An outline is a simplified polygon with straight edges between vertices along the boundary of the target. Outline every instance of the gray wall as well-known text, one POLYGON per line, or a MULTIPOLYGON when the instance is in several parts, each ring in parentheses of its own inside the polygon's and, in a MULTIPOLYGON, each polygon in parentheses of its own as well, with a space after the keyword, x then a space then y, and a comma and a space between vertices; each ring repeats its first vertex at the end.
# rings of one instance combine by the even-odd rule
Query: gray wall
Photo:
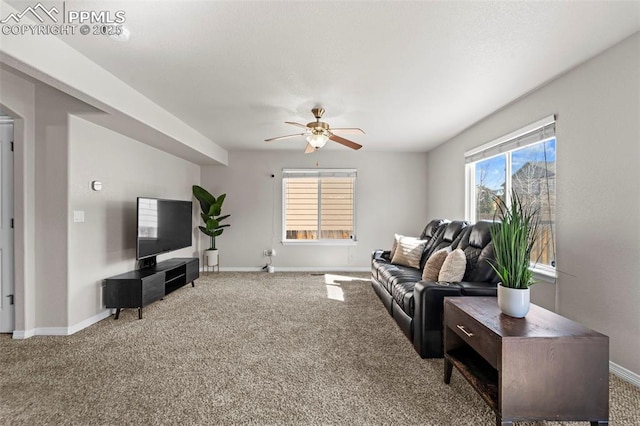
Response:
MULTIPOLYGON (((102 305, 101 292, 101 279, 135 268, 135 200, 138 195, 187 200, 192 200, 191 185, 200 181, 200 167, 80 118, 77 114, 96 114, 95 109, 48 86, 34 81, 11 69, 2 69, 0 73, 2 88, 2 108, 16 118, 15 133, 15 253, 16 337, 27 337, 34 334, 63 334, 75 331, 101 318, 106 312, 102 305), (95 179, 103 180, 104 190, 100 192, 91 191, 89 185, 95 179), (73 210, 84 210, 85 223, 73 223, 73 210)), ((160 256, 159 261, 165 258, 196 255, 197 236, 194 229, 193 247, 160 256)), ((194 208, 194 222, 198 219, 194 208)))
MULTIPOLYGON (((425 167, 426 153, 385 153, 367 152, 365 148, 357 152, 343 150, 321 150, 311 154, 288 151, 266 152, 230 152, 228 166, 207 166, 202 168, 202 185, 215 195, 227 193, 223 213, 232 214, 228 221, 231 225, 217 241, 222 268, 245 269, 258 269, 265 265, 267 259, 262 256, 263 249, 274 248, 278 252, 272 263, 277 269, 339 268, 343 270, 369 268, 371 251, 376 248, 391 248, 394 233, 418 235, 427 221, 425 196, 427 176, 425 167), (356 195, 357 246, 294 246, 281 244, 282 224, 282 168, 356 168, 358 173, 356 195)), ((202 237, 201 246, 206 247, 206 237, 202 237)))
POLYGON ((537 284, 532 288, 533 301, 610 336, 611 360, 636 374, 640 373, 640 284, 640 192, 638 188, 640 176, 640 36, 637 32, 629 39, 492 115, 429 153, 427 165, 428 176, 427 217, 464 215, 464 152, 553 113, 557 114, 557 257, 559 274, 557 285, 537 284), (449 176, 448 185, 442 185, 441 176, 449 176))
POLYGON ((14 289, 15 299, 15 329, 20 330, 32 330, 35 326, 35 300, 36 296, 35 283, 36 258, 35 251, 35 166, 35 109, 35 84, 3 69, 0 69, 0 86, 2 90, 0 101, 4 112, 14 117, 14 213, 15 223, 14 246, 14 259, 15 271, 14 280, 17 284, 14 289))
POLYGON ((68 135, 67 112, 73 101, 54 90, 37 84, 35 97, 36 113, 36 139, 35 172, 36 224, 35 233, 37 237, 36 254, 38 261, 36 269, 36 323, 41 327, 45 324, 49 327, 67 327, 67 290, 68 266, 67 261, 68 223, 66 214, 68 201, 68 135))
MULTIPOLYGON (((74 325, 103 311, 101 285, 103 278, 135 269, 136 197, 141 196, 192 201, 191 186, 200 182, 200 166, 161 151, 78 117, 69 116, 69 204, 65 208, 69 228, 68 235, 69 246, 68 255, 69 274, 67 291, 69 300, 68 323, 74 325), (73 223, 73 210, 85 211, 85 223, 73 223), (103 187, 102 191, 94 191, 89 187, 92 180, 101 180, 103 187)), ((196 248, 197 236, 194 225, 193 247, 158 256, 158 261, 173 257, 188 257, 197 256, 196 248)), ((199 219, 194 208, 193 224, 199 219)))

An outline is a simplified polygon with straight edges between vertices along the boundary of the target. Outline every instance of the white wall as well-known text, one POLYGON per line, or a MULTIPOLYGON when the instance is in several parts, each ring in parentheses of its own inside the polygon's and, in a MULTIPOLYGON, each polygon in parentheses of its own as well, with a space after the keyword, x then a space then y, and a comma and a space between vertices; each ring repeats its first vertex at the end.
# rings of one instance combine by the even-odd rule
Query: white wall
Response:
MULTIPOLYGON (((200 166, 166 153, 76 116, 69 116, 69 204, 65 210, 69 228, 68 237, 69 245, 68 256, 69 274, 67 287, 68 299, 68 324, 72 326, 103 312, 102 289, 102 279, 135 269, 136 241, 136 197, 141 196, 192 201, 191 186, 200 182, 200 166), (73 210, 85 211, 85 223, 73 223, 73 210), (93 191, 90 186, 92 180, 101 180, 103 187, 102 191, 93 191)), ((194 235, 192 247, 158 256, 158 261, 174 257, 197 257, 196 246, 198 239, 196 223, 199 218, 194 204, 194 235)))
POLYGON ((545 86, 492 115, 429 153, 428 164, 427 216, 461 217, 464 213, 464 152, 553 113, 557 114, 557 259, 559 274, 557 285, 537 284, 532 288, 533 301, 609 336, 611 361, 640 375, 640 284, 640 192, 638 188, 640 171, 640 33, 628 39, 545 86), (450 185, 442 185, 441 176, 448 176, 450 185))
MULTIPOLYGON (((370 256, 373 249, 391 247, 394 233, 418 235, 429 219, 426 215, 426 153, 385 153, 367 152, 366 148, 356 152, 344 150, 321 150, 311 154, 290 151, 262 152, 230 152, 228 166, 202 166, 202 185, 216 196, 227 192, 223 213, 232 215, 228 220, 231 225, 215 242, 220 251, 220 262, 223 269, 261 268, 268 260, 261 255, 264 249, 275 248, 278 255, 272 259, 275 268, 331 268, 346 269, 370 267, 370 256), (281 244, 282 224, 282 172, 283 168, 357 168, 356 204, 357 246, 324 246, 302 247, 281 244)), ((202 247, 207 246, 206 236, 202 236, 202 247)))

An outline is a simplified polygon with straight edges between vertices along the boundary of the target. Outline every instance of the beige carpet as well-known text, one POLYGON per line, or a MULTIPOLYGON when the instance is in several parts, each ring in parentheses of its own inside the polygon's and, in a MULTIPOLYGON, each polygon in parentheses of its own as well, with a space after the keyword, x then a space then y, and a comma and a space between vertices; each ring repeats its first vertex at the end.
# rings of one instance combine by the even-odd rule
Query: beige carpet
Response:
MULTIPOLYGON (((109 318, 69 337, 38 337, 16 342, 6 335, 0 336, 0 425, 63 425, 157 425, 161 424, 206 425, 250 424, 258 425, 495 425, 495 416, 455 370, 450 386, 442 383, 443 360, 421 360, 376 297, 364 273, 336 277, 303 273, 218 273, 199 278, 195 288, 186 286, 144 309, 144 320, 138 320, 136 310, 125 310, 118 321, 109 318)), ((640 425, 640 390, 613 376, 610 380, 611 420, 612 425, 640 425)))

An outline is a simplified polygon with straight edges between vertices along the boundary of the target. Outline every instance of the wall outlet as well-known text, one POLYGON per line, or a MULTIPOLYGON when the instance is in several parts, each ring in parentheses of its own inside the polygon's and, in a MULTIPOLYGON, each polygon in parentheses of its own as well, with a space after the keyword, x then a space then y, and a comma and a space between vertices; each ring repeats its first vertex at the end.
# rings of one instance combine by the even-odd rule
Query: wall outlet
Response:
POLYGON ((269 254, 273 257, 277 256, 276 255, 276 251, 275 249, 271 249, 270 251, 271 253, 269 254))
POLYGON ((263 251, 263 256, 275 256, 276 254, 275 249, 268 249, 263 251))

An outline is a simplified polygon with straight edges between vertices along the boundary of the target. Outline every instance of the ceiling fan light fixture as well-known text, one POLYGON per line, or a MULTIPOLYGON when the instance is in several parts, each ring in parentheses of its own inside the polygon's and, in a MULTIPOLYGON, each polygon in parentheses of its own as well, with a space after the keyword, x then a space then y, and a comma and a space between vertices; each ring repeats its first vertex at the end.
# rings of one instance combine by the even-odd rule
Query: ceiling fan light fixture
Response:
POLYGON ((320 133, 322 134, 312 134, 308 136, 306 138, 309 144, 313 146, 313 147, 317 149, 323 147, 329 139, 329 137, 324 134, 320 133))

